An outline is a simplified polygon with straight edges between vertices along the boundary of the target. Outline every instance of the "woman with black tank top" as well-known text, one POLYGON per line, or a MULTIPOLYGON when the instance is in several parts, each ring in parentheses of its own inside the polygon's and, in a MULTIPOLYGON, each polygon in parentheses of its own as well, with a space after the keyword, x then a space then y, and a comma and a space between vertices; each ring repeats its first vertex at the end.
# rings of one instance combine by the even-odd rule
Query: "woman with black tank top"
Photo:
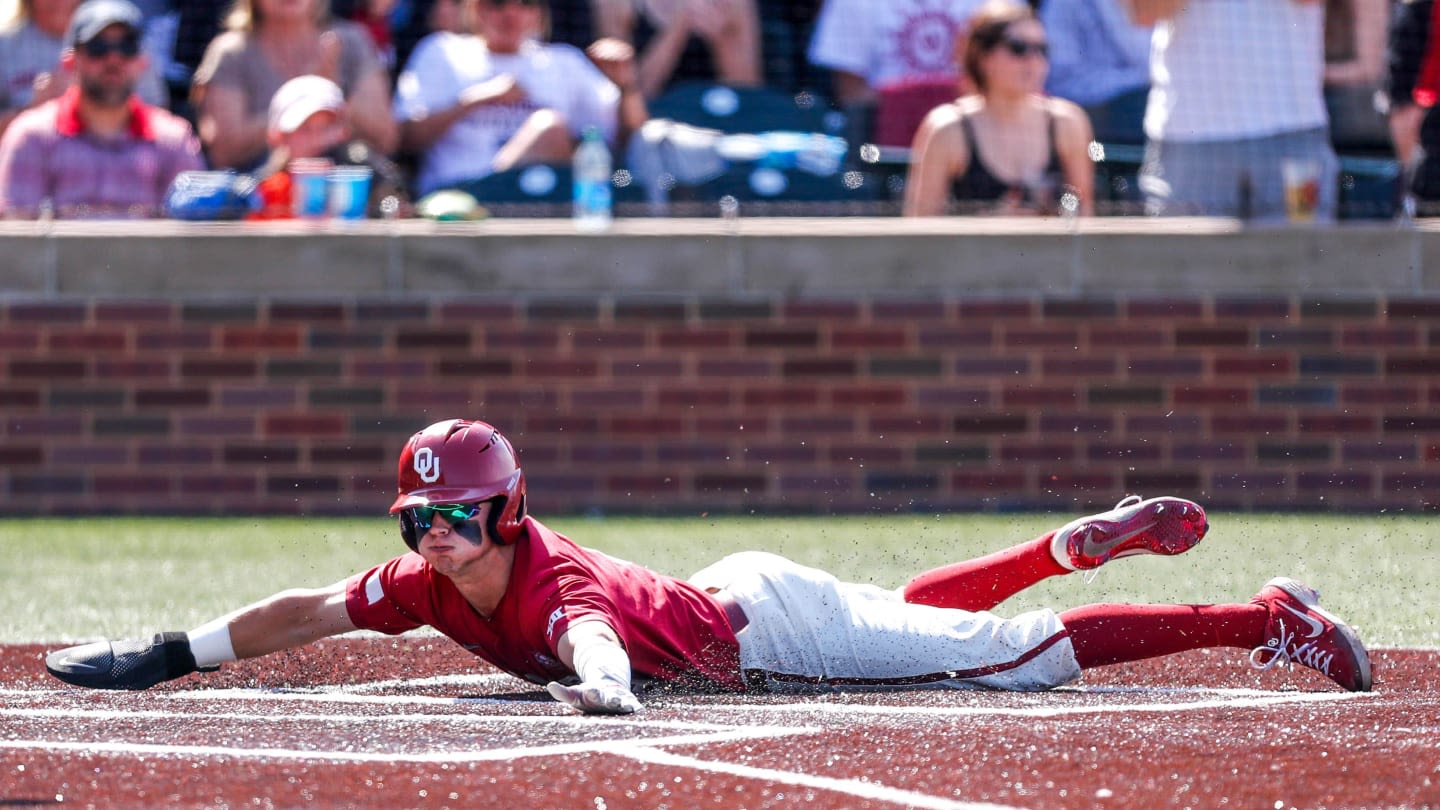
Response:
POLYGON ((965 73, 976 91, 930 111, 913 141, 904 202, 905 216, 934 216, 953 212, 1013 215, 1093 214, 1094 167, 1088 151, 1093 131, 1084 110, 1071 102, 1042 95, 1048 68, 1045 29, 1027 5, 1004 2, 987 4, 972 19, 957 48, 965 73))

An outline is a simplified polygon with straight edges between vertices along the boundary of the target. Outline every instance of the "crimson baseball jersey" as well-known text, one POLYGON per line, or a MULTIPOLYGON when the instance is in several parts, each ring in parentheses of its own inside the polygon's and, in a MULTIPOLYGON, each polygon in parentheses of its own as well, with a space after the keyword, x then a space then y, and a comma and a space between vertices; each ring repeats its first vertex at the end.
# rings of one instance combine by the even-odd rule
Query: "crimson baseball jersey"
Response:
POLYGON ((532 518, 526 518, 516 547, 509 585, 492 618, 483 618, 464 598, 449 578, 435 571, 418 553, 407 553, 348 579, 345 602, 351 620, 357 627, 395 635, 428 624, 479 657, 516 676, 540 684, 574 675, 557 657, 557 640, 573 624, 592 619, 604 620, 623 641, 636 676, 740 690, 739 646, 720 605, 702 590, 686 582, 578 545, 532 518))

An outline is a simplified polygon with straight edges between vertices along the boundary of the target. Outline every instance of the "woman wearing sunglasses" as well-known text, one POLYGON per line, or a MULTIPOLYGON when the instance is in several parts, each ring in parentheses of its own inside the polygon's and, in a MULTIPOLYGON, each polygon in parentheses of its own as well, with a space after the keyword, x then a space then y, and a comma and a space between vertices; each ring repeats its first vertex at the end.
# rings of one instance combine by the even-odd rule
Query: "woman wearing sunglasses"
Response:
POLYGON ((967 36, 960 37, 960 57, 975 92, 930 111, 917 133, 912 148, 903 209, 906 216, 934 216, 952 212, 1015 215, 1092 214, 1093 208, 1094 167, 1088 152, 1093 130, 1083 110, 1070 102, 1042 95, 1048 68, 1048 49, 1044 28, 1027 5, 996 3, 985 6, 970 21, 967 36))
POLYGON ((989 610, 1032 584, 1134 555, 1178 555, 1197 545, 1209 529, 1203 508, 1179 497, 1126 498, 1108 512, 1079 519, 1007 549, 923 573, 898 589, 843 582, 832 575, 763 551, 734 552, 685 581, 581 546, 527 514, 526 481, 511 443, 488 423, 453 418, 413 434, 398 457, 398 496, 390 507, 409 552, 325 587, 285 591, 189 631, 159 634, 151 640, 103 641, 55 651, 46 658, 47 671, 64 682, 92 688, 136 689, 361 628, 395 635, 429 625, 497 668, 546 688, 552 697, 584 713, 625 714, 642 709, 631 684, 658 683, 738 692, 932 687, 1042 690, 1070 682, 1088 668, 1205 647, 1249 647, 1252 664, 1264 670, 1291 660, 1319 671, 1347 690, 1371 689, 1369 655, 1345 622, 1320 609, 1315 591, 1288 577, 1269 581, 1250 602, 1205 606, 1096 604, 1057 613, 1043 608, 1004 619, 989 610), (1297 620, 1308 629, 1303 638, 1294 633, 1297 620))

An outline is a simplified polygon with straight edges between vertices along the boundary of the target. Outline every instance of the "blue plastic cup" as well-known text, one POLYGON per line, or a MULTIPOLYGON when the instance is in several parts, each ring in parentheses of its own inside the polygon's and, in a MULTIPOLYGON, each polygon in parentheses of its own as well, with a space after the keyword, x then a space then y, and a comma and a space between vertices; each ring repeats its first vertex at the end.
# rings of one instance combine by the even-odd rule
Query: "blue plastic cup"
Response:
POLYGON ((328 209, 327 176, 334 164, 327 159, 297 159, 290 162, 288 168, 292 182, 292 209, 294 216, 301 218, 316 219, 325 217, 328 209))
POLYGON ((364 166, 343 166, 332 169, 328 175, 328 208, 330 215, 336 218, 350 220, 366 218, 367 212, 372 170, 364 166))

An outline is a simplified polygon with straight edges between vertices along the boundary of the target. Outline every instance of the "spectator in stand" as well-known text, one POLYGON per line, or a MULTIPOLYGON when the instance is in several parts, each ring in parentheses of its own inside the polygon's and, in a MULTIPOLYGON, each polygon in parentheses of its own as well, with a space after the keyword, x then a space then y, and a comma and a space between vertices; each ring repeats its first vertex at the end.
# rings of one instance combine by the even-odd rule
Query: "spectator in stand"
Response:
POLYGON ((1386 150, 1389 145, 1389 135, 1383 108, 1383 87, 1386 63, 1387 31, 1390 20, 1390 0, 1326 0, 1324 93, 1333 145, 1338 150, 1386 150))
POLYGON ((1097 140, 1108 143, 1140 144, 1144 142, 1143 118, 1150 85, 1149 64, 1152 27, 1132 24, 1121 0, 1046 0, 1040 7, 1039 16, 1049 36, 1050 70, 1045 89, 1051 94, 1078 103, 1089 117, 1097 140))
POLYGON ((638 83, 646 98, 656 98, 675 79, 713 80, 731 86, 756 86, 762 84, 760 19, 756 0, 593 0, 596 26, 601 37, 612 37, 631 43, 638 53, 638 83), (708 64, 697 65, 692 53, 698 49, 708 52, 708 64))
POLYGON ((963 47, 963 65, 978 91, 934 109, 923 121, 911 150, 910 168, 905 188, 904 215, 933 216, 945 214, 953 201, 960 212, 1005 215, 1048 215, 1062 211, 1087 215, 1093 212, 1094 167, 1087 150, 1093 134, 1085 112, 1072 102, 1042 95, 1048 67, 1046 31, 1029 7, 1003 2, 987 5, 970 20, 963 47))
POLYGON ((456 30, 442 22, 446 17, 453 18, 458 17, 458 12, 442 10, 442 7, 457 9, 461 6, 460 0, 400 0, 399 13, 392 15, 391 28, 391 38, 395 51, 395 62, 391 73, 396 76, 406 63, 418 42, 426 36, 439 30, 456 30))
MULTIPOLYGON (((19 0, 17 18, 0 33, 0 134, 19 113, 59 97, 67 88, 68 74, 60 67, 61 55, 68 45, 64 37, 79 0, 19 0)), ((141 99, 152 105, 166 106, 168 95, 158 67, 148 63, 137 89, 141 99)))
POLYGON ((1132 18, 1139 24, 1156 24, 1151 67, 1152 89, 1145 113, 1146 152, 1140 178, 1148 213, 1237 217, 1282 222, 1286 216, 1282 159, 1309 159, 1319 168, 1316 219, 1333 220, 1337 204, 1338 162, 1330 143, 1323 91, 1323 4, 1317 0, 1257 0, 1241 3, 1170 0, 1131 0, 1132 18))
POLYGON ((474 3, 463 0, 434 0, 427 13, 425 23, 427 31, 431 33, 445 31, 456 33, 473 34, 476 24, 474 3))
POLYGON ((834 101, 862 124, 851 133, 852 137, 889 146, 909 146, 920 122, 928 111, 965 91, 954 47, 964 34, 966 22, 980 7, 984 0, 825 0, 817 19, 808 54, 809 61, 832 72, 834 101))
POLYGON ((338 17, 358 23, 365 28, 388 70, 394 64, 396 53, 391 18, 394 13, 399 0, 332 0, 331 5, 332 12, 338 17))
POLYGON ((1389 124, 1397 156, 1401 163, 1409 192, 1422 203, 1440 200, 1440 117, 1434 112, 1440 97, 1440 39, 1435 18, 1440 8, 1433 0, 1411 0, 1401 5, 1390 34, 1388 76, 1389 124))
POLYGON ((584 50, 598 38, 594 21, 594 0, 547 0, 546 4, 548 13, 544 39, 548 42, 556 44, 566 44, 584 50))
POLYGON ((180 172, 204 168, 199 143, 187 122, 138 98, 134 91, 147 66, 141 50, 142 20, 140 11, 126 0, 90 0, 78 8, 71 19, 60 64, 67 76, 65 93, 17 116, 0 141, 0 211, 8 218, 35 218, 48 207, 59 218, 145 217, 159 215, 167 189, 180 172))
POLYGON ((390 114, 389 76, 365 28, 353 22, 330 20, 327 0, 239 0, 227 21, 228 30, 213 39, 195 76, 193 95, 201 138, 213 166, 248 171, 262 163, 267 153, 268 105, 284 81, 309 73, 333 79, 346 92, 346 120, 358 138, 383 155, 394 152, 398 141, 397 126, 390 114))
POLYGON ((583 53, 572 46, 541 42, 546 10, 541 0, 469 0, 476 13, 478 35, 440 31, 420 42, 397 83, 395 114, 401 122, 403 148, 421 158, 416 190, 422 195, 441 188, 463 188, 466 182, 526 164, 568 162, 580 135, 587 127, 596 126, 614 148, 646 120, 648 113, 637 83, 633 50, 623 41, 602 38, 583 53))
POLYGON ((354 139, 345 118, 345 101, 339 86, 324 76, 307 75, 288 80, 277 92, 269 105, 267 137, 271 150, 266 163, 256 174, 264 206, 256 218, 290 218, 292 185, 288 167, 292 159, 326 158, 337 166, 362 166, 372 169, 372 178, 367 212, 371 217, 388 213, 398 216, 408 215, 411 207, 404 190, 404 177, 394 162, 370 149, 364 142, 354 139), (388 197, 394 207, 389 213, 383 208, 388 197))
POLYGON ((184 92, 176 94, 174 106, 178 113, 183 109, 188 117, 194 118, 191 95, 194 73, 198 68, 210 43, 221 31, 225 14, 233 4, 232 0, 185 0, 176 3, 176 28, 172 54, 172 67, 183 77, 183 81, 177 80, 184 92))

